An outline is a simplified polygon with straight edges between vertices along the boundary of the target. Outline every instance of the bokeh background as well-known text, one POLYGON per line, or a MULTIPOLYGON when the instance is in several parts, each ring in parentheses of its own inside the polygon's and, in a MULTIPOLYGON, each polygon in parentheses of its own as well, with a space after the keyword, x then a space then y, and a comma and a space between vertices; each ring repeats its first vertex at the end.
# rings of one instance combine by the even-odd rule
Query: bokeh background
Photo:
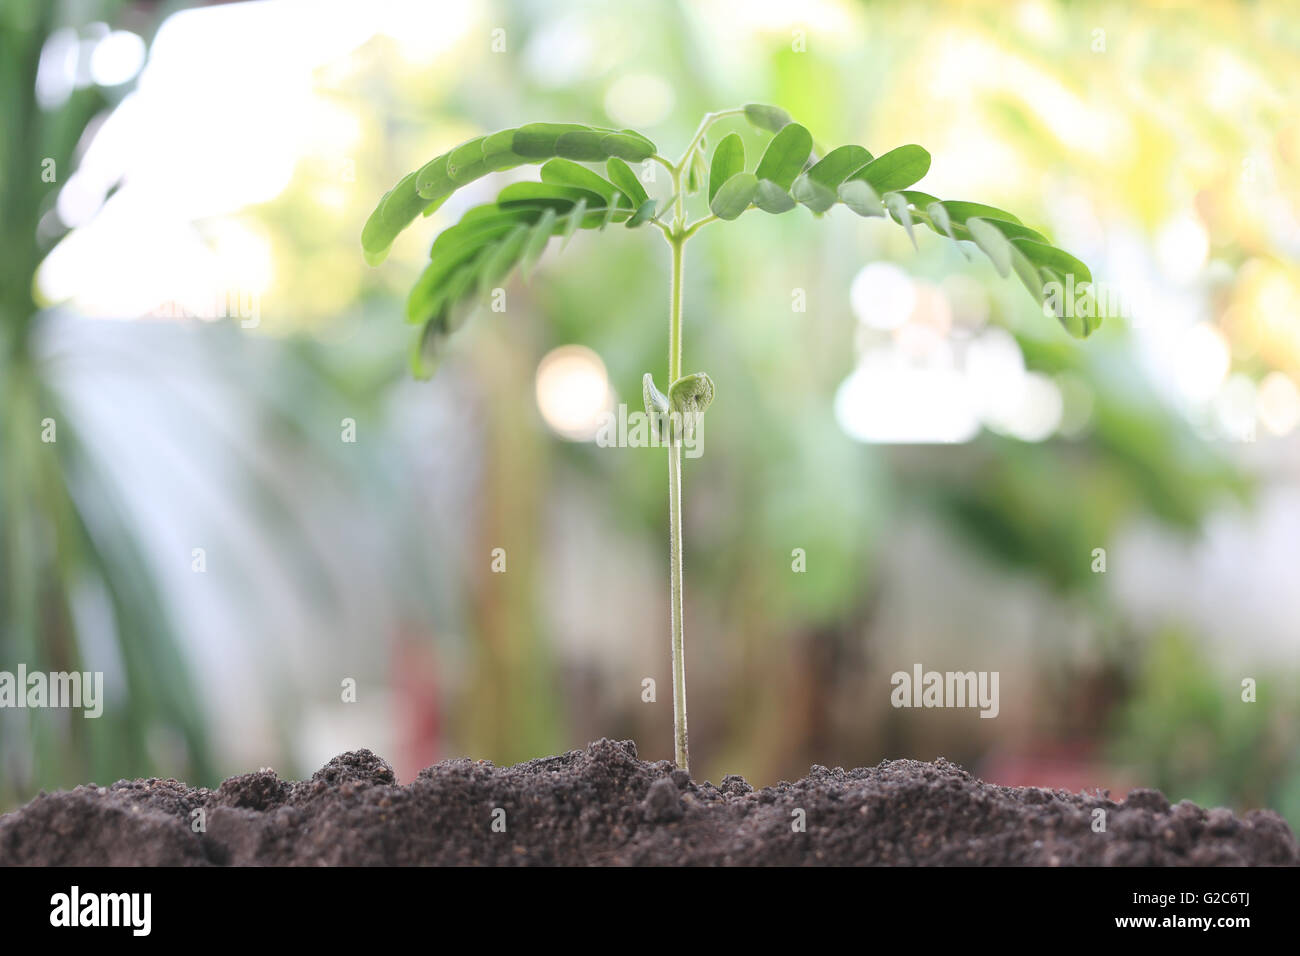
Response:
MULTIPOLYGON (((686 463, 686 602, 693 769, 699 779, 739 772, 758 785, 829 766, 944 755, 994 782, 1079 788, 1153 786, 1203 804, 1276 808, 1300 825, 1300 214, 1300 22, 1288 2, 1178 3, 535 2, 459 3, 293 0, 222 4, 0 1, 4 220, 0 274, 0 670, 103 670, 108 703, 99 721, 62 711, 0 710, 0 809, 52 788, 152 774, 206 784, 262 766, 306 776, 340 750, 369 746, 408 778, 433 761, 462 754, 507 763, 583 746, 596 737, 633 737, 647 759, 671 757, 665 472, 662 451, 596 447, 591 416, 620 401, 639 408, 641 374, 666 375, 668 252, 654 230, 583 236, 508 290, 507 312, 478 311, 429 384, 409 379, 402 302, 435 233, 496 192, 504 176, 481 181, 401 237, 382 269, 363 265, 358 232, 374 203, 401 175, 469 136, 538 119, 637 127, 676 157, 704 112, 754 101, 781 104, 826 144, 926 145, 935 159, 922 189, 1011 208, 1081 258, 1123 299, 1127 315, 1082 344, 1069 339, 1018 286, 945 241, 847 213, 747 216, 703 231, 688 249, 684 364, 718 382, 702 458, 686 463), (1000 671, 1001 714, 891 708, 889 675, 919 662, 928 669, 1000 671), (644 678, 657 680, 658 702, 642 702, 644 678)), ((753 156, 762 139, 737 122, 753 156)))

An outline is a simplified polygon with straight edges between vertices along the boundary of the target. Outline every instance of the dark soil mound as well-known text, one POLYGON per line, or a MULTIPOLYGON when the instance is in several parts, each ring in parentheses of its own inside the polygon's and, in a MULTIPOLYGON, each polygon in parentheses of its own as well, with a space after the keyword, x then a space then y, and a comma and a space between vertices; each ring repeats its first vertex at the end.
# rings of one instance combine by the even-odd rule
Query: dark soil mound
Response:
POLYGON ((152 778, 43 795, 0 820, 0 862, 11 864, 832 864, 1299 864, 1300 850, 1287 824, 1272 811, 1251 811, 1241 820, 1225 809, 1204 810, 1190 803, 1171 804, 1157 791, 1133 791, 1125 801, 1039 789, 998 787, 981 782, 951 763, 900 760, 851 771, 814 767, 805 779, 755 791, 740 777, 728 776, 718 785, 695 783, 665 762, 642 763, 632 742, 599 741, 582 750, 506 768, 461 758, 426 769, 409 786, 399 786, 388 763, 366 750, 335 757, 307 782, 282 782, 269 770, 228 779, 215 791, 152 778), (1098 809, 1104 810, 1105 832, 1093 831, 1098 809))

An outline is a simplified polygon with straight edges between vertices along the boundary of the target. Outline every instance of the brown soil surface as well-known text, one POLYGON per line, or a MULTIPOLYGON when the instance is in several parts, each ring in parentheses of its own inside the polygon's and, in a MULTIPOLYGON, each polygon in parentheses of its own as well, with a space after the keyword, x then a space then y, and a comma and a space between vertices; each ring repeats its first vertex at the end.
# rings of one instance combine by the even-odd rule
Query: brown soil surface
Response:
POLYGON ((44 795, 0 819, 0 863, 23 865, 312 865, 349 864, 448 865, 592 864, 889 865, 1145 865, 1300 864, 1300 848, 1285 821, 1272 811, 1252 811, 1240 818, 1227 809, 1204 810, 1186 801, 1173 806, 1157 791, 1135 790, 1122 803, 1097 795, 988 785, 942 759, 930 764, 902 759, 851 771, 815 767, 800 781, 756 790, 734 775, 717 784, 694 782, 666 762, 640 762, 634 743, 601 740, 583 750, 503 768, 466 759, 446 761, 424 770, 409 786, 397 785, 390 765, 364 749, 336 757, 306 782, 280 781, 271 770, 229 778, 217 789, 191 788, 174 780, 135 780, 44 795), (1105 832, 1092 829, 1097 808, 1105 811, 1105 832))

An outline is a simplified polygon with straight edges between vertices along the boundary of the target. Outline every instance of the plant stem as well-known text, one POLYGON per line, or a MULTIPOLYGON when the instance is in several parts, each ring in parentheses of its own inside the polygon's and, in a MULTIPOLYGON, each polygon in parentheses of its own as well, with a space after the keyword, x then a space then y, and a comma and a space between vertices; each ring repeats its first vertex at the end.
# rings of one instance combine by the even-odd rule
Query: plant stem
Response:
MULTIPOLYGON (((689 771, 684 644, 682 498, 682 460, 681 435, 672 433, 670 424, 669 463, 670 572, 670 599, 675 761, 678 767, 689 771)), ((652 158, 666 166, 672 177, 675 200, 672 228, 662 227, 672 250, 672 265, 670 299, 669 367, 668 388, 682 377, 682 323, 684 244, 696 230, 717 217, 709 216, 688 227, 685 220, 685 198, 682 188, 681 178, 705 132, 717 119, 742 113, 744 109, 732 109, 706 115, 679 162, 674 166, 656 155, 652 158)))
POLYGON ((685 169, 692 153, 699 143, 710 126, 719 120, 729 116, 740 115, 744 113, 744 107, 739 107, 714 112, 706 114, 678 164, 678 169, 685 169))
MULTIPOLYGON (((682 548, 682 462, 680 438, 674 434, 668 450, 669 476, 670 544, 670 598, 675 760, 678 767, 689 770, 684 651, 683 571, 682 548)), ((683 292, 684 236, 671 239, 672 262, 670 310, 669 385, 682 376, 682 339, 681 332, 683 292)))

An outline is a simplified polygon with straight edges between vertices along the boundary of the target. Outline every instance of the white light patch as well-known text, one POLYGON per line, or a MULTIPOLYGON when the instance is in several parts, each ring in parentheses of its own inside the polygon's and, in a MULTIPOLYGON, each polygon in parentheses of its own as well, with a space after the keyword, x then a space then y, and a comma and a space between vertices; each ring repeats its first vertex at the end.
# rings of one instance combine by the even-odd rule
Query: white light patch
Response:
POLYGON ((574 85, 589 75, 593 68, 596 50, 596 40, 591 26, 583 16, 571 15, 545 24, 531 37, 523 54, 523 63, 529 74, 541 85, 548 88, 561 88, 574 85))
MULTIPOLYGON (((454 44, 470 22, 469 12, 410 0, 375 0, 364 5, 340 0, 270 0, 181 10, 163 21, 145 58, 139 36, 103 27, 92 41, 66 30, 54 34, 43 51, 37 86, 41 105, 57 105, 76 87, 93 81, 114 86, 139 73, 138 83, 97 130, 71 179, 61 182, 57 214, 73 231, 58 243, 38 272, 37 285, 44 302, 68 301, 86 315, 127 318, 225 297, 261 294, 270 284, 272 263, 264 242, 219 222, 246 207, 274 199, 288 186, 302 157, 317 156, 336 162, 354 155, 360 131, 356 115, 315 90, 320 68, 350 63, 351 53, 377 32, 424 33, 420 44, 439 49, 454 44)), ((215 314, 209 305, 195 314, 215 314)))
POLYGON ((964 368, 979 415, 985 421, 1000 422, 1013 417, 1021 396, 1025 372, 1023 354, 1013 336, 1004 329, 995 327, 983 331, 969 343, 965 352, 964 368))
POLYGON ((1064 403, 1060 388, 1051 378, 1036 372, 1028 372, 1021 381, 1019 394, 1005 416, 996 423, 996 429, 1022 441, 1031 442, 1041 442, 1050 437, 1062 423, 1064 403))
POLYGON ((100 86, 107 87, 117 86, 128 82, 138 74, 144 63, 146 55, 145 43, 141 37, 129 31, 117 30, 110 33, 96 44, 90 57, 90 69, 91 79, 100 86))
POLYGON ((916 305, 917 295, 915 285, 906 272, 897 266, 889 263, 874 262, 863 267, 853 279, 850 289, 850 302, 852 310, 859 321, 870 328, 889 331, 899 328, 909 319, 916 305))
POLYGON ((1180 342, 1177 354, 1175 373, 1179 390, 1186 399, 1194 403, 1203 403, 1209 401, 1223 384, 1230 366, 1230 352, 1229 345, 1221 332, 1210 323, 1199 323, 1187 331, 1180 342))
POLYGON ((867 443, 896 444, 960 443, 970 441, 979 431, 980 423, 973 411, 967 384, 962 375, 951 367, 914 365, 908 362, 891 348, 871 351, 838 388, 834 403, 834 414, 841 429, 852 438, 867 443))
POLYGON ((665 79, 655 73, 635 73, 622 76, 611 85, 605 96, 605 110, 619 126, 634 128, 654 126, 665 120, 670 114, 675 103, 675 96, 672 88, 665 79))
POLYGON ((1260 422, 1269 433, 1278 436, 1287 435, 1300 424, 1300 391, 1293 380, 1280 371, 1272 371, 1260 383, 1256 399, 1256 409, 1260 422))
POLYGON ((1254 441, 1256 432, 1257 410, 1257 389, 1255 383, 1244 374, 1236 374, 1230 377, 1216 397, 1214 403, 1214 413, 1221 436, 1230 441, 1254 441))
POLYGON ((1209 250, 1209 238, 1206 229, 1195 216, 1188 214, 1173 219, 1160 229, 1155 240, 1156 258, 1166 276, 1178 283, 1187 283, 1194 279, 1205 267, 1209 250))
POLYGON ((595 352, 582 346, 566 345, 552 350, 539 362, 535 386, 538 408, 546 424, 560 436, 573 441, 590 441, 595 438, 603 418, 611 410, 613 398, 604 364, 595 352))

